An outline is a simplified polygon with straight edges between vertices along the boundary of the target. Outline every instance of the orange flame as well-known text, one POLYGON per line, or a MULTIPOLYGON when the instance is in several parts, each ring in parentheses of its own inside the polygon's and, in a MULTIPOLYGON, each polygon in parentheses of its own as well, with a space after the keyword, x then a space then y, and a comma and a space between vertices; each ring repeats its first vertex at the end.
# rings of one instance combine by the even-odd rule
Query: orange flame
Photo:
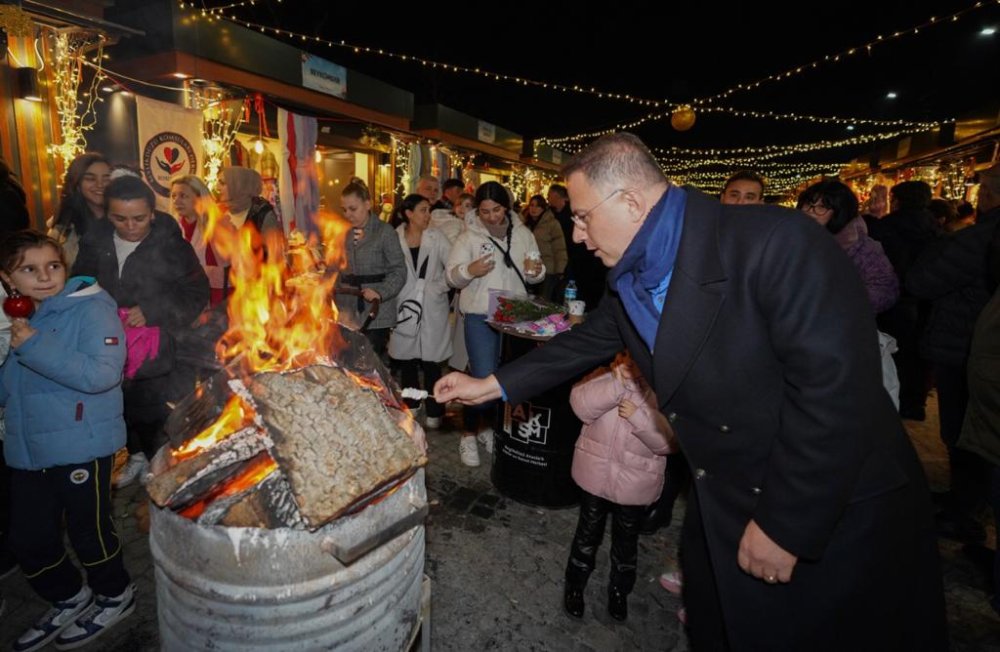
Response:
POLYGON ((254 411, 239 395, 234 394, 228 401, 216 421, 180 447, 172 451, 174 459, 180 461, 197 455, 236 432, 247 426, 252 422, 254 411))
POLYGON ((228 482, 219 490, 214 492, 179 512, 183 516, 190 519, 197 519, 211 503, 217 500, 233 496, 256 486, 279 468, 276 463, 270 456, 265 454, 251 464, 243 471, 228 482))
POLYGON ((280 232, 272 231, 261 235, 251 228, 235 229, 218 209, 209 206, 206 238, 220 257, 231 264, 230 281, 234 290, 228 301, 229 328, 217 344, 217 356, 225 363, 242 355, 250 372, 287 370, 315 363, 320 357, 332 355, 336 349, 344 345, 337 326, 337 312, 332 298, 338 272, 344 261, 341 244, 350 224, 333 214, 317 214, 316 219, 326 250, 321 255, 318 240, 313 235, 308 239, 294 231, 287 243, 280 232))

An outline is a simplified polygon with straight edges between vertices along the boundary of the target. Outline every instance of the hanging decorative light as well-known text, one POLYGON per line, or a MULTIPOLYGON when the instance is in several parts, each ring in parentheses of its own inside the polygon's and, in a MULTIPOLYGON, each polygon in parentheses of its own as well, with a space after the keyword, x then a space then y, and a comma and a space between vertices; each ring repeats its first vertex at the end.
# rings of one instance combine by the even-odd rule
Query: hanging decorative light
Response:
POLYGON ((671 124, 674 129, 678 131, 686 131, 690 129, 694 126, 696 119, 696 114, 692 107, 688 105, 681 105, 672 112, 671 117, 671 124))

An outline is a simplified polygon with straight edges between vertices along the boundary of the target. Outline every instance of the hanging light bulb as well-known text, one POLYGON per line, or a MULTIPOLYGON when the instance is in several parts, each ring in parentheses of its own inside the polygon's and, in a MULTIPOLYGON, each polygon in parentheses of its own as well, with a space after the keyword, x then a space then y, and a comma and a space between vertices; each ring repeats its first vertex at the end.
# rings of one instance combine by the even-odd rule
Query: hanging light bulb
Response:
POLYGON ((264 153, 265 147, 263 141, 258 138, 254 144, 254 151, 259 155, 264 153))
POLYGON ((322 152, 318 149, 316 149, 314 155, 314 159, 317 164, 321 163, 323 159, 322 152))

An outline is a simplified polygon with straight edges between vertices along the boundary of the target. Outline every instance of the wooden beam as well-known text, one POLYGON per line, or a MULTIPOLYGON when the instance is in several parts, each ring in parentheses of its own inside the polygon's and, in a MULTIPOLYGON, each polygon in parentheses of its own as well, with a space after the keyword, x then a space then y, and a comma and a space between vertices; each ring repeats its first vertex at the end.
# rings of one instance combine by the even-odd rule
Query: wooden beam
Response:
POLYGON ((345 100, 218 63, 183 52, 170 51, 117 63, 115 68, 125 74, 141 79, 171 78, 174 73, 184 73, 193 77, 244 88, 249 92, 258 92, 289 102, 322 112, 348 116, 362 122, 369 122, 400 131, 410 131, 410 118, 393 115, 353 104, 345 100))
POLYGON ((445 132, 439 129, 426 129, 417 131, 418 134, 424 137, 440 141, 461 147, 486 153, 505 160, 516 163, 521 163, 520 155, 516 153, 497 146, 470 139, 445 132))

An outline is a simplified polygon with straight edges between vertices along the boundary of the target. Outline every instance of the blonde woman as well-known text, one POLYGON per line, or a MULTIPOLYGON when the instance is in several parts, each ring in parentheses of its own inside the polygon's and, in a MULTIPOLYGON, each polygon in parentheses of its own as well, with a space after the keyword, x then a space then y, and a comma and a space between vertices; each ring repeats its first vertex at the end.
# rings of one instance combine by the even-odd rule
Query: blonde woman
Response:
POLYGON ((215 252, 211 244, 207 242, 205 236, 208 214, 214 203, 211 193, 203 181, 194 174, 175 178, 171 183, 170 198, 174 216, 177 220, 185 240, 191 244, 209 280, 210 288, 210 305, 214 306, 224 301, 227 288, 226 269, 225 261, 215 252))

